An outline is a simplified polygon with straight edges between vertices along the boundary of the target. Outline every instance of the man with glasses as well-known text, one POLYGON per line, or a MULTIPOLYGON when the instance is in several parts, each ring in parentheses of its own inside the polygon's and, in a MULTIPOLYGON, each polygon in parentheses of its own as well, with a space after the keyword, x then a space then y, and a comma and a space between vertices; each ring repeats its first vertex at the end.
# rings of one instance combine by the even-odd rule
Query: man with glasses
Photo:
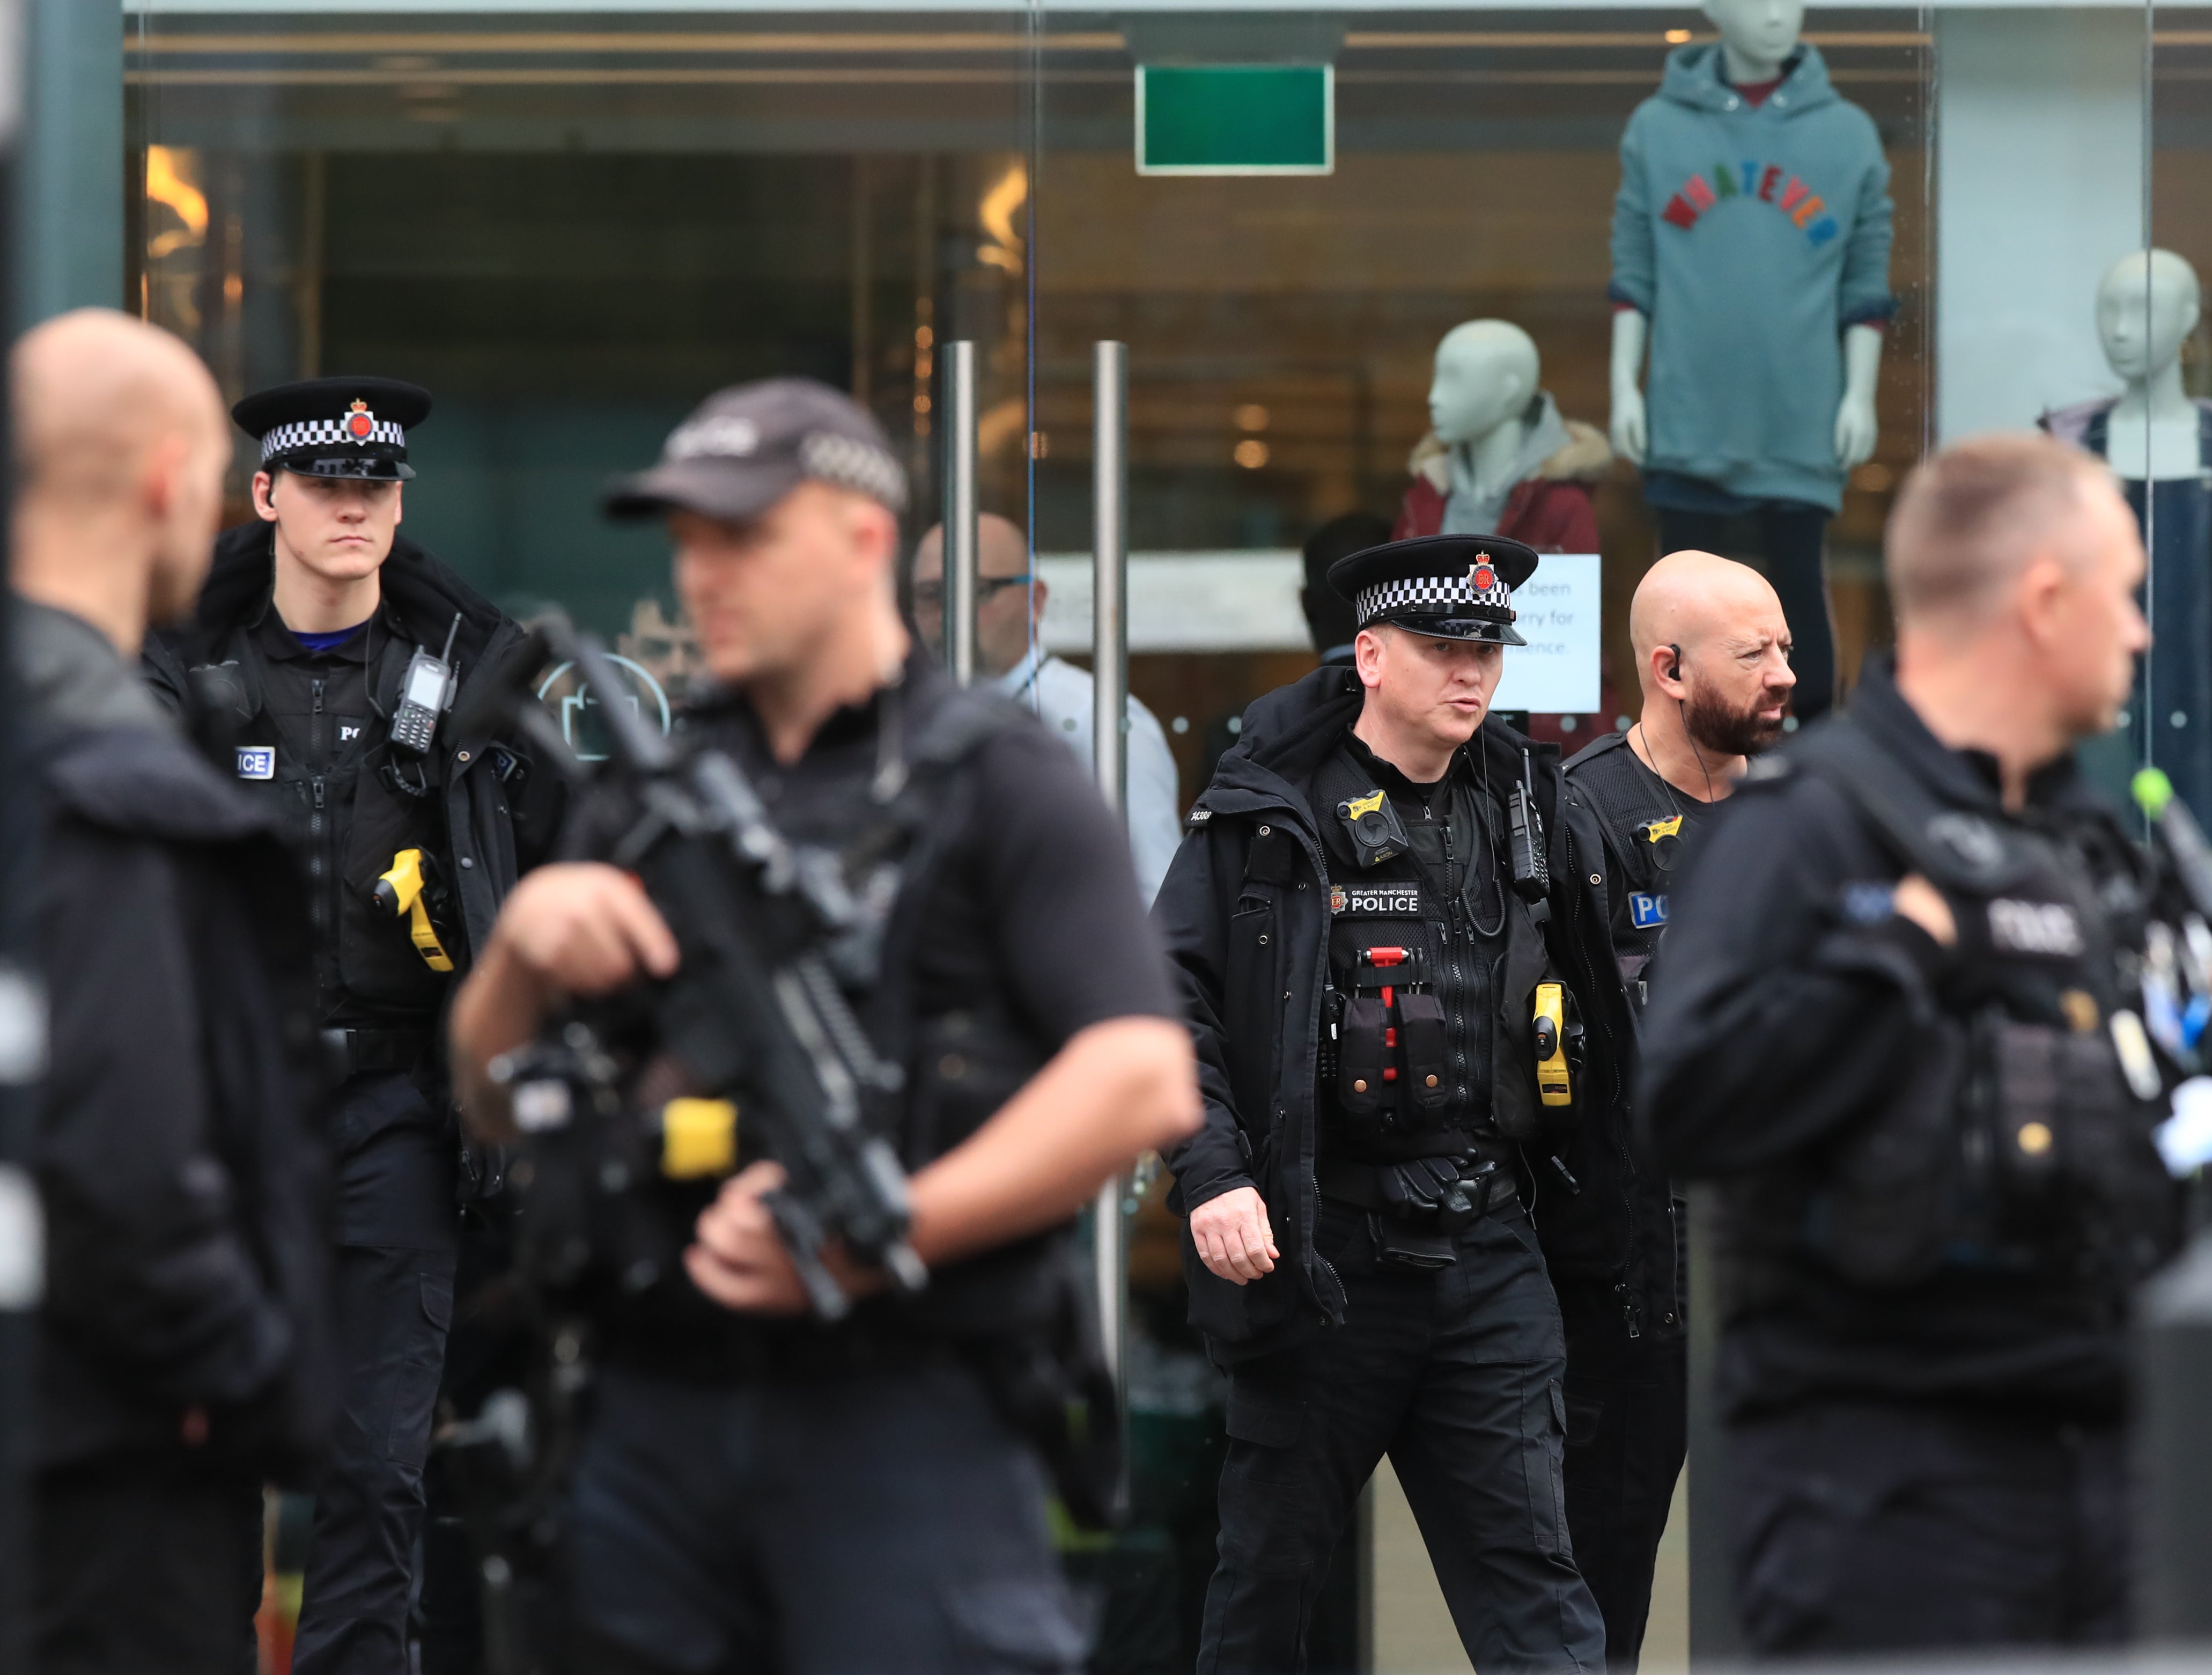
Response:
MULTIPOLYGON (((1026 539, 1015 524, 988 513, 978 519, 977 679, 994 681, 1004 694, 1030 709, 1079 754, 1088 770, 1093 763, 1093 686, 1091 674, 1043 651, 1041 633, 1048 588, 1030 563, 1026 539)), ((1127 797, 1129 836, 1139 885, 1148 903, 1156 895, 1180 840, 1181 808, 1176 765, 1160 723, 1146 706, 1132 695, 1127 700, 1127 797)), ((943 530, 939 525, 924 534, 914 557, 914 601, 917 625, 930 648, 941 653, 944 642, 943 530)))

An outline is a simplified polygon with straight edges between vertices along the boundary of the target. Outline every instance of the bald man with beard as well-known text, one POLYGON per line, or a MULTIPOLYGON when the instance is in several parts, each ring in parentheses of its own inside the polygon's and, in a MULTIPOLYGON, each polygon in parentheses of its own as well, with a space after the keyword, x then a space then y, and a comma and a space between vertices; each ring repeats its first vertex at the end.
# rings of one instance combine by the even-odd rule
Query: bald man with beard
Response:
POLYGON ((149 624, 189 609, 208 570, 230 442, 216 385, 192 354, 171 336, 117 313, 86 309, 41 325, 15 345, 11 365, 15 457, 10 651, 25 698, 40 805, 35 944, 50 1002, 50 1062, 41 1091, 35 1166, 46 1216, 47 1287, 38 1319, 33 1663, 43 1675, 231 1675, 252 1666, 252 1619, 261 1595, 262 1483, 300 1478, 318 1450, 330 1406, 323 1158, 313 1117, 305 913, 273 820, 204 761, 139 681, 135 665, 149 624))
MULTIPOLYGON (((1686 1346, 1678 1208, 1664 1176, 1641 1166, 1629 1145, 1586 1144, 1577 1166, 1587 1183, 1567 1217, 1585 1231, 1547 1227, 1547 1246, 1568 1337, 1566 1496, 1576 1554, 1606 1622, 1608 1668, 1634 1671, 1645 1628, 1654 1565, 1686 1447, 1686 1346)), ((1607 851, 1605 893, 1614 950, 1631 998, 1641 1008, 1647 966, 1667 927, 1671 875, 1711 807, 1728 795, 1752 756, 1781 736, 1793 686, 1789 625, 1775 591, 1754 569, 1710 553, 1684 550, 1660 559, 1640 582, 1631 608, 1631 636, 1643 693, 1641 721, 1626 733, 1607 734, 1565 765, 1569 793, 1595 812, 1607 851)))

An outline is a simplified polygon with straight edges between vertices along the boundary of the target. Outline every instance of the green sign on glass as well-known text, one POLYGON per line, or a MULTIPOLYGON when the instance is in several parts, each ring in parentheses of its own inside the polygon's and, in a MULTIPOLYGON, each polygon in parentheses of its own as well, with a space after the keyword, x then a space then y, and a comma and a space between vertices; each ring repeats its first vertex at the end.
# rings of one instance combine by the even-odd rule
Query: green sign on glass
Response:
POLYGON ((1334 168, 1334 66, 1323 65, 1256 65, 1138 66, 1135 74, 1135 159, 1139 174, 1328 174, 1334 168))

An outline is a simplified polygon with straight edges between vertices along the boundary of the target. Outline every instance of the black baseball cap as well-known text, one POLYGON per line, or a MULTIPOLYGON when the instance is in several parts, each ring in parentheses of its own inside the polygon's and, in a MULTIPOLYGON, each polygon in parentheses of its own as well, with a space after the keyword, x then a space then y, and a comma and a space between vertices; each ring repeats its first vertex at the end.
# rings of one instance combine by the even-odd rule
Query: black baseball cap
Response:
POLYGON ((1353 605, 1359 629, 1387 622, 1423 635, 1516 646, 1527 644, 1515 627, 1510 594, 1533 576, 1539 561, 1536 551, 1520 542, 1492 535, 1439 534, 1386 543, 1338 560, 1328 570, 1329 584, 1353 605))
POLYGON ((363 376, 319 378, 274 387, 244 398, 231 409, 234 420, 260 443, 259 469, 316 476, 380 481, 406 480, 416 475, 407 462, 406 432, 426 420, 433 406, 430 393, 416 385, 392 379, 363 376))
POLYGON ((617 520, 655 516, 678 509, 732 522, 757 517, 809 478, 872 497, 895 513, 905 509, 908 490, 905 473, 878 422, 849 397, 813 380, 787 377, 733 387, 709 396, 667 439, 658 465, 616 482, 603 502, 608 515, 617 520))

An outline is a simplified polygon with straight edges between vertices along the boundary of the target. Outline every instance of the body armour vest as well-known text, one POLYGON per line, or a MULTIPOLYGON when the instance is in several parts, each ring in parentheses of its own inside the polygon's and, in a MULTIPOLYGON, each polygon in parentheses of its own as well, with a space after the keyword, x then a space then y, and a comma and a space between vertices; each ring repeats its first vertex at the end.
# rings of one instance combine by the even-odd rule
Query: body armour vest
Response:
POLYGON ((1588 800, 1600 819, 1611 863, 1609 929, 1622 979, 1639 1009, 1645 999, 1645 971, 1663 938, 1669 917, 1671 891, 1689 838, 1711 811, 1709 806, 1674 791, 1637 758, 1625 734, 1616 734, 1594 746, 1571 764, 1571 782, 1588 800))
MULTIPOLYGON (((1885 1109, 1842 1140, 1820 1179, 1795 1206, 1769 1205, 1796 1223, 1776 1233, 1856 1284, 1912 1285, 1947 1269, 2028 1274, 2100 1270, 2125 1281, 2148 1272, 2175 1239, 2172 1189, 2151 1140, 2176 1076, 2151 1054, 2129 986, 2149 930, 2149 873, 2114 825, 2088 812, 2036 810, 2013 819, 1946 805, 1844 716, 1807 738, 1785 763, 1754 770, 1814 772, 1839 788, 1876 829, 1902 868, 1924 875, 1946 893, 1960 925, 1958 952, 1937 992, 1939 1011, 1911 1069, 1885 1109)), ((1888 913, 1888 886, 1876 883, 1840 904, 1844 917, 1888 913)))
POLYGON ((1493 999, 1506 942, 1507 898, 1496 853, 1462 755, 1438 786, 1416 790, 1394 773, 1380 773, 1349 744, 1336 751, 1315 779, 1315 810, 1322 825, 1328 871, 1330 993, 1324 1008, 1320 1104, 1322 1150, 1364 1162, 1396 1161, 1464 1150, 1474 1139, 1496 1136, 1492 1093, 1497 1046, 1493 999), (1380 797, 1386 798, 1406 840, 1402 848, 1365 866, 1348 825, 1380 797))
POLYGON ((419 849, 426 859, 431 917, 449 957, 460 952, 460 941, 446 903, 451 863, 436 768, 391 745, 389 719, 411 644, 392 631, 382 609, 352 640, 319 653, 301 646, 269 607, 256 623, 225 637, 219 662, 187 670, 197 686, 214 677, 242 693, 244 713, 231 731, 240 786, 274 801, 307 883, 319 1015, 325 1025, 425 1027, 443 1003, 451 974, 434 969, 410 937, 410 919, 378 905, 375 886, 403 850, 419 849))

